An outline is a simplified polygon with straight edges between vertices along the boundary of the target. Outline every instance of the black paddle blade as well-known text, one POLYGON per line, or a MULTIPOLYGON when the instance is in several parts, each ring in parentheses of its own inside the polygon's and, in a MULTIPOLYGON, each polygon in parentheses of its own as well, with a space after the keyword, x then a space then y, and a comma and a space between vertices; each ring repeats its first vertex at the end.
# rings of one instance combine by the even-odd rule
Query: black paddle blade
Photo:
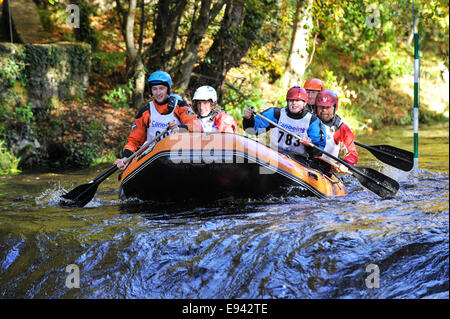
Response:
POLYGON ((388 145, 379 145, 369 146, 355 141, 355 144, 365 148, 371 152, 376 158, 383 162, 396 168, 400 169, 404 171, 410 171, 413 167, 414 164, 413 159, 413 153, 405 150, 388 145))
POLYGON ((391 178, 381 173, 374 169, 366 167, 353 167, 357 170, 354 170, 355 174, 354 175, 363 186, 370 190, 378 195, 383 198, 393 198, 396 194, 399 188, 399 183, 391 178))
POLYGON ((99 183, 91 183, 85 184, 78 186, 71 191, 61 196, 61 199, 59 203, 60 206, 77 207, 83 207, 92 200, 97 190, 99 183))

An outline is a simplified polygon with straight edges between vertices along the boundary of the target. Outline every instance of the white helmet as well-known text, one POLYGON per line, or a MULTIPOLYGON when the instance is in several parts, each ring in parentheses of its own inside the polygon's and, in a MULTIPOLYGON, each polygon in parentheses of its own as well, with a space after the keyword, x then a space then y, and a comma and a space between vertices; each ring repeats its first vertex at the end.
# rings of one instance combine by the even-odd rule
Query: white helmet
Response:
POLYGON ((213 87, 209 86, 200 86, 195 92, 193 98, 194 102, 196 100, 206 100, 204 101, 210 100, 215 104, 217 101, 217 95, 216 91, 213 87))

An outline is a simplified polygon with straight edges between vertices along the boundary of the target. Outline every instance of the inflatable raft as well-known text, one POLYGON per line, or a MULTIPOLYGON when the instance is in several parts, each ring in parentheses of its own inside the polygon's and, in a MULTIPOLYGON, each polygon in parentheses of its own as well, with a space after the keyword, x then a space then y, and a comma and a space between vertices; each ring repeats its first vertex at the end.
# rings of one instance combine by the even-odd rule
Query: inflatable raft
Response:
POLYGON ((203 201, 211 201, 224 198, 260 198, 270 195, 285 195, 287 189, 296 189, 303 195, 312 195, 322 198, 347 195, 346 188, 340 179, 335 176, 329 177, 314 169, 307 167, 259 142, 241 135, 229 133, 178 133, 166 137, 138 157, 134 158, 120 177, 119 198, 124 199, 137 198, 144 201, 177 202, 198 200, 203 201))

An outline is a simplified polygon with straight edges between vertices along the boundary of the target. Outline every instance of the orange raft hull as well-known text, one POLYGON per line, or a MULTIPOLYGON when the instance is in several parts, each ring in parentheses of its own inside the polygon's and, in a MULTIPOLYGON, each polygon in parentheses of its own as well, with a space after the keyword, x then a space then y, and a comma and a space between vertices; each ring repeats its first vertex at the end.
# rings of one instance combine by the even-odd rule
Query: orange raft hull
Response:
POLYGON ((260 198, 269 195, 285 195, 288 190, 296 189, 296 193, 306 196, 312 195, 322 198, 347 195, 346 189, 342 181, 335 176, 329 178, 317 170, 305 166, 259 142, 241 135, 228 133, 180 133, 166 137, 145 153, 134 159, 120 177, 120 188, 119 195, 120 199, 137 198, 143 200, 180 202, 190 200, 208 201, 223 198, 235 197, 242 198, 260 198))

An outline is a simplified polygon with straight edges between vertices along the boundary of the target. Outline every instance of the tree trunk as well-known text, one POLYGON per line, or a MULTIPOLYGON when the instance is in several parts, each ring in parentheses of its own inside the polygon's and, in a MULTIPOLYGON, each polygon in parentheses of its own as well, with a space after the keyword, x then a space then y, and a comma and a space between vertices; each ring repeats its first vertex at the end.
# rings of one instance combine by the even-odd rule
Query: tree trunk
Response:
POLYGON ((174 55, 176 40, 178 37, 178 31, 182 15, 186 6, 187 2, 186 0, 159 0, 157 16, 155 26, 155 34, 152 43, 144 54, 146 60, 147 69, 151 72, 160 69, 168 71, 169 66, 169 62, 174 55))
POLYGON ((310 33, 312 29, 312 22, 311 11, 313 3, 313 0, 297 0, 297 4, 291 40, 291 45, 286 65, 285 82, 286 86, 290 87, 294 85, 299 84, 305 71, 308 58, 308 53, 310 33))
POLYGON ((188 91, 193 92, 198 86, 205 85, 212 85, 218 92, 218 102, 221 103, 223 89, 227 72, 232 68, 240 65, 242 59, 246 54, 250 46, 260 35, 260 30, 267 12, 268 3, 263 4, 240 0, 230 0, 227 4, 224 17, 221 24, 221 28, 215 36, 213 44, 207 54, 205 59, 194 69, 192 77, 188 87, 188 91))
POLYGON ((194 65, 198 58, 198 48, 202 41, 204 35, 211 21, 213 21, 218 13, 219 13, 226 0, 222 0, 216 4, 210 9, 212 0, 203 0, 198 18, 193 22, 188 39, 187 40, 184 52, 180 62, 178 70, 175 74, 175 86, 184 91, 188 86, 194 65))
POLYGON ((134 32, 133 34, 135 20, 136 8, 136 0, 129 0, 129 8, 126 20, 125 31, 125 37, 126 47, 129 54, 132 62, 136 59, 137 54, 134 42, 134 32))
POLYGON ((136 0, 129 0, 129 7, 125 27, 125 40, 127 51, 129 55, 130 67, 128 78, 134 80, 133 106, 136 108, 140 108, 143 103, 143 95, 145 87, 145 77, 144 66, 141 57, 137 54, 136 47, 134 41, 134 32, 133 34, 135 20, 136 8, 136 0))

